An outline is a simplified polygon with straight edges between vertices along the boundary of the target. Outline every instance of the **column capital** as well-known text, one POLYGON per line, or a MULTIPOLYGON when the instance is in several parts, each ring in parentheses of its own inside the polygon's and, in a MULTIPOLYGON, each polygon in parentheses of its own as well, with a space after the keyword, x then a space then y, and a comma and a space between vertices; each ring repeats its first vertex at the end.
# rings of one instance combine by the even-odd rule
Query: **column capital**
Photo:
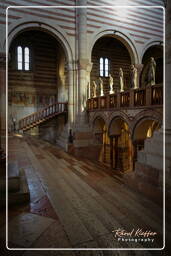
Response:
POLYGON ((91 72, 92 67, 93 63, 88 60, 90 59, 79 59, 78 64, 79 69, 86 70, 87 72, 91 72))

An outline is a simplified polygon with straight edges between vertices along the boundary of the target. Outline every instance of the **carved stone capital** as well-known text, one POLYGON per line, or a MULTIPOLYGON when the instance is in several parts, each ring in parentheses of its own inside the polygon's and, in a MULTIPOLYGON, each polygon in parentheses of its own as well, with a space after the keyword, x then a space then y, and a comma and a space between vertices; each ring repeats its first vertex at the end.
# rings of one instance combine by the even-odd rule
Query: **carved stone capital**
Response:
POLYGON ((88 72, 91 72, 92 67, 93 63, 92 63, 87 59, 80 59, 78 62, 78 68, 81 69, 82 69, 88 72))

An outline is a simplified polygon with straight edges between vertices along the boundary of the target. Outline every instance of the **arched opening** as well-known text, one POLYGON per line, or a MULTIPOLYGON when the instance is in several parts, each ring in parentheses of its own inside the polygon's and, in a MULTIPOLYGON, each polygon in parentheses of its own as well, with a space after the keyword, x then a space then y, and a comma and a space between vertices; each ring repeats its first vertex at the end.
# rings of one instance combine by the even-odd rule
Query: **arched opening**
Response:
POLYGON ((153 57, 156 63, 155 80, 155 84, 162 84, 163 82, 163 47, 160 45, 156 45, 149 47, 145 52, 142 59, 142 63, 144 66, 142 71, 141 80, 141 87, 144 87, 148 85, 148 74, 149 68, 150 58, 153 57))
MULTIPOLYGON (((14 117, 17 122, 21 119, 55 102, 64 102, 68 101, 68 79, 67 64, 68 62, 64 47, 56 38, 49 33, 38 29, 29 28, 28 30, 22 31, 17 34, 12 41, 9 48, 8 84, 9 84, 8 90, 9 104, 9 123, 14 117)), ((54 126, 56 126, 55 122, 54 126)))
POLYGON ((97 87, 97 95, 100 95, 100 85, 99 78, 101 78, 103 82, 103 88, 104 94, 109 94, 110 89, 109 82, 110 76, 109 78, 110 73, 113 79, 113 86, 116 91, 120 89, 119 86, 119 69, 122 68, 124 76, 124 89, 126 90, 130 85, 130 74, 129 76, 131 61, 131 57, 129 52, 126 46, 118 39, 109 35, 110 36, 104 36, 97 40, 94 45, 92 51, 91 60, 93 64, 90 76, 91 87, 91 91, 90 93, 92 97, 93 93, 93 81, 95 81, 98 86, 97 87))
POLYGON ((160 122, 151 118, 146 119, 142 120, 139 121, 134 129, 133 136, 134 154, 134 163, 137 159, 137 154, 139 150, 143 150, 144 148, 144 144, 146 139, 148 139, 152 137, 154 132, 155 131, 159 130, 161 126, 160 122))
POLYGON ((109 149, 109 140, 107 132, 107 128, 105 122, 102 117, 97 117, 94 122, 93 125, 94 144, 95 146, 96 144, 96 150, 97 154, 96 155, 96 159, 101 162, 108 164, 110 164, 109 157, 109 153, 108 155, 109 149))
POLYGON ((127 171, 131 171, 133 166, 132 165, 133 153, 132 144, 130 136, 130 131, 128 125, 124 120, 119 117, 114 119, 113 119, 110 125, 109 131, 110 143, 110 163, 112 168, 116 170, 119 170, 124 172, 127 171))

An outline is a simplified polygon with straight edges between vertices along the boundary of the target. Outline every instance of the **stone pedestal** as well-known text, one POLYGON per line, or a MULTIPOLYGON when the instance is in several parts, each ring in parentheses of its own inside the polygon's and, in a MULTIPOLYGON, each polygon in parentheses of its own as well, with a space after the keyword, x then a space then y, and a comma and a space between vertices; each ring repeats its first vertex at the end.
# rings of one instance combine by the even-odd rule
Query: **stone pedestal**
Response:
POLYGON ((86 147, 92 144, 92 133, 90 129, 88 121, 87 114, 86 112, 82 112, 84 113, 80 113, 77 117, 74 129, 74 147, 86 147))

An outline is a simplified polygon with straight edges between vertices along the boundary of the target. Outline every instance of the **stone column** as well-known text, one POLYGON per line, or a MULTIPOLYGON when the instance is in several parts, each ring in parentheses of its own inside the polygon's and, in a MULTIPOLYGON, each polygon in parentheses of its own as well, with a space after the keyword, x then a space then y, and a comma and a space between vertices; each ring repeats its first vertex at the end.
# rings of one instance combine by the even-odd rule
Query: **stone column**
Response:
POLYGON ((68 78, 69 82, 68 95, 68 123, 70 128, 72 128, 74 120, 74 63, 68 63, 68 78))
MULTIPOLYGON (((87 66, 89 63, 89 61, 87 57, 87 8, 78 8, 77 11, 77 26, 78 46, 78 94, 78 111, 79 117, 82 112, 84 112, 86 104, 87 86, 87 66)), ((87 4, 87 0, 77 0, 77 5, 82 6, 86 6, 87 4)))
POLYGON ((91 92, 91 87, 90 74, 92 69, 93 63, 91 62, 90 61, 87 65, 87 72, 86 76, 87 80, 86 78, 87 82, 86 81, 87 86, 87 93, 86 97, 87 99, 91 98, 91 94, 90 96, 91 92))
POLYGON ((0 149, 1 147, 4 151, 6 147, 6 139, 5 141, 6 133, 6 54, 1 52, 0 55, 0 111, 1 109, 0 114, 0 149))
MULTIPOLYGON (((87 49, 87 8, 78 8, 77 11, 77 17, 76 15, 77 23, 77 46, 76 44, 77 50, 76 48, 77 56, 77 65, 78 73, 77 71, 78 76, 77 85, 77 94, 76 119, 74 127, 74 147, 86 147, 90 145, 92 141, 92 136, 89 125, 86 110, 87 94, 87 90, 88 84, 90 81, 90 73, 92 65, 92 64, 88 58, 87 49)), ((86 6, 87 4, 87 0, 77 0, 76 4, 78 5, 76 6, 86 6)))
POLYGON ((75 63, 74 61, 72 62, 68 62, 67 70, 68 72, 68 81, 69 85, 68 92, 68 114, 67 123, 66 123, 62 132, 58 138, 56 139, 56 143, 62 147, 65 151, 68 151, 69 149, 69 145, 71 142, 70 138, 73 134, 73 130, 75 119, 75 111, 76 101, 74 97, 75 87, 75 74, 76 72, 75 67, 75 63))

